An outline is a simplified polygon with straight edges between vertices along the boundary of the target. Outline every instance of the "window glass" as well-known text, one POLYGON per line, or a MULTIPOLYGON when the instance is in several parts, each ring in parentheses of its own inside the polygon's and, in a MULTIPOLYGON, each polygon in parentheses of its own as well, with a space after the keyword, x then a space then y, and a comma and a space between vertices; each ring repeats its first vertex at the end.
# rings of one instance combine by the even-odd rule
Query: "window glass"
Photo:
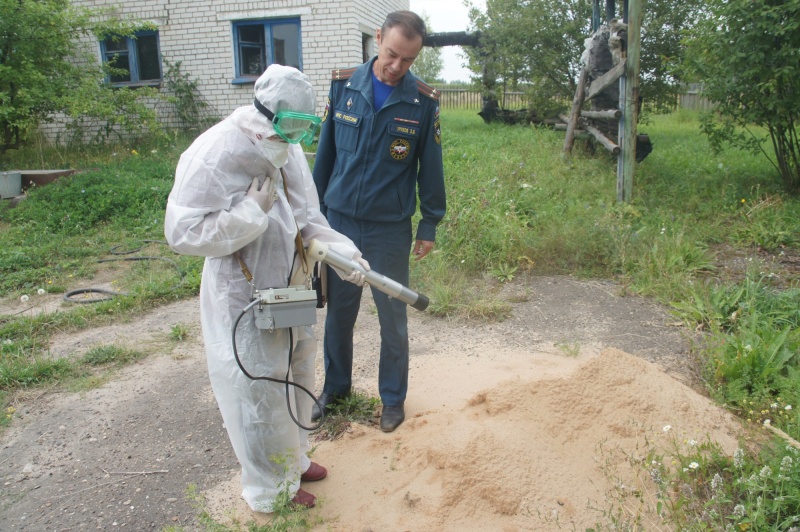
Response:
POLYGON ((121 37, 111 37, 101 41, 101 56, 106 64, 115 69, 115 73, 109 74, 108 81, 114 84, 121 84, 147 82, 159 82, 162 77, 159 48, 158 33, 152 31, 138 32, 135 38, 121 37))
POLYGON ((297 24, 281 24, 272 26, 273 59, 273 63, 294 67, 299 69, 300 65, 299 56, 299 29, 297 24))
POLYGON ((241 70, 243 75, 250 75, 259 76, 266 68, 262 61, 263 54, 263 50, 258 48, 242 46, 241 49, 241 70))
POLYGON ((258 21, 249 20, 237 22, 233 22, 233 32, 235 56, 236 78, 233 83, 246 83, 262 74, 270 64, 282 64, 302 70, 302 50, 300 36, 300 18, 290 19, 269 19, 258 21))
POLYGON ((254 43, 263 45, 264 41, 264 29, 263 25, 243 25, 239 27, 239 41, 243 43, 254 43))
POLYGON ((161 79, 161 72, 158 46, 157 35, 153 34, 151 35, 142 35, 136 39, 139 65, 139 80, 157 80, 161 79))
POLYGON ((128 50, 127 43, 127 38, 109 38, 105 39, 104 43, 106 52, 126 52, 126 54, 128 50))
POLYGON ((114 73, 109 76, 112 83, 122 83, 131 81, 130 64, 128 53, 123 54, 109 54, 110 56, 108 62, 113 68, 117 69, 114 73))

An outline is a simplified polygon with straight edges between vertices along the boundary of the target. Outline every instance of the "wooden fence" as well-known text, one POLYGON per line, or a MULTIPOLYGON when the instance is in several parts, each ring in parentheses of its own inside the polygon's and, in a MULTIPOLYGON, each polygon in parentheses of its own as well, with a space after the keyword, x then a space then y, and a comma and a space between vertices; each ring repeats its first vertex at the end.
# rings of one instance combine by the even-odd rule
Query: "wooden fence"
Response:
MULTIPOLYGON (((436 88, 440 94, 439 102, 442 109, 451 108, 481 110, 482 106, 481 94, 469 88, 436 88)), ((707 111, 713 108, 712 103, 702 96, 702 86, 698 84, 690 84, 685 93, 678 97, 678 108, 707 111)), ((501 108, 511 110, 525 109, 527 106, 522 92, 505 92, 501 98, 500 103, 501 108)))
POLYGON ((707 111, 713 108, 713 106, 711 102, 702 96, 702 85, 697 83, 688 84, 687 91, 679 96, 678 107, 684 109, 707 111))
MULTIPOLYGON (((442 109, 451 108, 482 110, 482 99, 480 93, 467 89, 448 89, 444 88, 440 89, 436 87, 440 94, 439 102, 442 109)), ((505 92, 501 98, 499 103, 502 108, 513 110, 525 108, 524 93, 520 92, 505 92)))

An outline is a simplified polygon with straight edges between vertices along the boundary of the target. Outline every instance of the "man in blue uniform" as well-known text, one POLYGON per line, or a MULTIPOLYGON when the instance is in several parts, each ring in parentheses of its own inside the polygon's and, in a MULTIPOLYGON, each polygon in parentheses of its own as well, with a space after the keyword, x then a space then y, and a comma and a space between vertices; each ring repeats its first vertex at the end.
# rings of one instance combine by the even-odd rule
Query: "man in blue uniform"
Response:
MULTIPOLYGON (((351 238, 375 270, 405 285, 409 282, 409 252, 421 260, 434 246, 436 227, 445 214, 445 198, 438 99, 437 91, 416 78, 409 70, 421 50, 426 33, 424 21, 411 11, 398 11, 389 14, 377 34, 378 56, 359 67, 334 71, 323 122, 313 175, 323 210, 332 228, 351 238), (418 195, 421 215, 412 248, 412 219, 418 195)), ((373 289, 372 294, 377 307, 381 331, 379 390, 383 405, 380 426, 385 433, 395 430, 404 420, 404 405, 408 384, 409 350, 405 304, 373 289)), ((359 309, 362 288, 343 282, 335 275, 329 275, 327 316, 325 325, 324 354, 326 377, 319 404, 327 411, 336 400, 350 393, 353 351, 353 329, 359 309)), ((322 413, 315 404, 311 419, 318 419, 322 413)))

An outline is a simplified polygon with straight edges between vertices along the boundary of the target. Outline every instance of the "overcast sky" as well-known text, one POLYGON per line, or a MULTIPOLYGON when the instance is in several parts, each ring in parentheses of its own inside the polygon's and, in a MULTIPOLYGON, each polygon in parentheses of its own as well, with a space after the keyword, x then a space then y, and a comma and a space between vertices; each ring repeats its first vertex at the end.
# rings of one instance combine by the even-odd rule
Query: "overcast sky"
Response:
MULTIPOLYGON (((469 25, 468 7, 464 6, 463 0, 410 0, 410 9, 421 15, 426 14, 430 22, 429 32, 466 31, 469 25)), ((441 47, 444 66, 441 77, 448 81, 468 81, 470 73, 468 69, 460 67, 466 61, 458 56, 461 55, 461 47, 441 47)), ((485 0, 469 0, 469 2, 482 10, 485 10, 485 0)))

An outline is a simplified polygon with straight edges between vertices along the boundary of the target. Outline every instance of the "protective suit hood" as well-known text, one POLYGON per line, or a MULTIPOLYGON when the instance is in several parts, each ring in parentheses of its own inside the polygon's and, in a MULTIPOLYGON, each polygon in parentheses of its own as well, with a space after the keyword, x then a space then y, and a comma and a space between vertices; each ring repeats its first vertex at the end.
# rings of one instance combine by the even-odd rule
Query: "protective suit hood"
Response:
MULTIPOLYGON (((275 114, 281 111, 292 111, 308 114, 315 114, 315 93, 309 78, 297 69, 281 65, 273 64, 259 77, 254 86, 254 97, 263 108, 275 114)), ((273 165, 279 168, 285 165, 288 159, 288 144, 279 139, 269 139, 277 134, 269 118, 265 115, 253 104, 236 116, 235 120, 239 126, 273 165)))

